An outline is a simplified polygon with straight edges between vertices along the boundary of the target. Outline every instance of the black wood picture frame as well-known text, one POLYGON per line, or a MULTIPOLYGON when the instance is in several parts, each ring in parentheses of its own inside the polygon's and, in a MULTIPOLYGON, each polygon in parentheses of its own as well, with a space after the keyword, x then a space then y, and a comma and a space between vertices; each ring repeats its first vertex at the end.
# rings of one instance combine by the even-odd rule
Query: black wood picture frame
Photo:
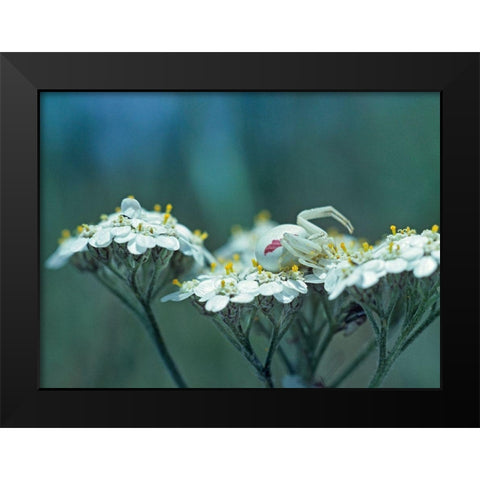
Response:
POLYGON ((418 54, 311 54, 302 53, 206 54, 28 53, 5 53, 0 58, 1 164, 1 367, 0 422, 2 426, 181 427, 320 427, 324 426, 471 427, 479 425, 478 230, 479 208, 478 188, 479 140, 479 55, 474 53, 418 54), (441 217, 442 222, 441 389, 188 389, 73 389, 67 390, 39 389, 39 231, 38 134, 39 92, 45 90, 80 90, 261 91, 441 91, 441 217))

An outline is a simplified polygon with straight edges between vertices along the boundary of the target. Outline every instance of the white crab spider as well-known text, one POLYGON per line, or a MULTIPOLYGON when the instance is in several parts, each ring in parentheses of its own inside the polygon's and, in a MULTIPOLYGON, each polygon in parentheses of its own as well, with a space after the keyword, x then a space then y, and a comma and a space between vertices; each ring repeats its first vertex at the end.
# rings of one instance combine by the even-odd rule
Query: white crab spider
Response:
POLYGON ((272 229, 260 237, 257 243, 255 251, 256 261, 265 269, 275 273, 292 266, 298 262, 298 258, 313 252, 321 253, 325 245, 329 243, 327 232, 312 223, 310 220, 329 217, 333 218, 347 228, 350 234, 353 232, 353 226, 349 220, 332 206, 326 206, 305 210, 299 213, 297 217, 297 225, 289 224, 280 225, 272 229))

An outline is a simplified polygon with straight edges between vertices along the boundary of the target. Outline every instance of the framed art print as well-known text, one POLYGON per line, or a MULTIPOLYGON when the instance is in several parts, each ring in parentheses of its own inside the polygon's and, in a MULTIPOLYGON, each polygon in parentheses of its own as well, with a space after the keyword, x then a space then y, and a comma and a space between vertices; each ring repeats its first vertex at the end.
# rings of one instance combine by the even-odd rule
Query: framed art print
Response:
POLYGON ((478 426, 478 334, 477 275, 478 199, 479 57, 475 54, 4 54, 1 59, 2 277, 1 422, 7 426, 478 426), (440 279, 440 238, 443 243, 442 283, 440 279))

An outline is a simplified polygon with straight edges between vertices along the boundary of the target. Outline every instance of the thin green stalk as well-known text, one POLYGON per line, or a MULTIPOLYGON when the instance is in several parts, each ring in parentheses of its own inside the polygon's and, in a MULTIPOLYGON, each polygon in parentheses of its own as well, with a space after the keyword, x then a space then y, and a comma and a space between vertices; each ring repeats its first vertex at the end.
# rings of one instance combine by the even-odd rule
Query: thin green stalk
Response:
POLYGON ((387 359, 387 329, 385 325, 381 325, 379 336, 377 340, 378 352, 378 360, 377 367, 375 373, 368 386, 368 388, 374 388, 378 387, 383 380, 389 369, 391 365, 390 360, 390 355, 387 359))
POLYGON ((145 313, 144 320, 144 325, 151 336, 167 370, 174 381, 179 388, 189 388, 181 375, 176 365, 167 348, 162 336, 154 315, 149 304, 146 303, 142 303, 145 313))
MULTIPOLYGON (((410 336, 413 327, 409 328, 406 332, 402 332, 397 339, 392 349, 381 365, 379 364, 376 372, 369 385, 369 388, 376 388, 380 386, 393 364, 402 352, 438 317, 438 311, 434 311, 410 336)), ((424 309, 419 318, 425 313, 424 309)), ((418 311, 414 313, 418 314, 418 311)))
POLYGON ((273 388, 272 380, 266 377, 262 364, 254 352, 250 342, 239 325, 237 328, 232 325, 227 326, 223 320, 212 317, 213 323, 218 329, 227 339, 244 357, 253 367, 255 370, 259 379, 264 382, 267 388, 273 388))
POLYGON ((314 371, 318 368, 317 367, 325 352, 332 340, 334 335, 333 331, 330 328, 325 337, 321 343, 316 354, 314 355, 314 359, 313 363, 314 371))
POLYGON ((270 342, 267 354, 265 361, 264 368, 265 376, 271 379, 272 375, 271 370, 271 365, 274 353, 275 353, 277 345, 279 333, 279 327, 275 324, 272 325, 272 330, 270 342))
MULTIPOLYGON (((277 350, 289 374, 294 374, 295 370, 286 353, 282 345, 278 345, 277 350)), ((258 321, 257 326, 262 332, 264 334, 268 337, 268 331, 264 326, 264 325, 258 321)))
POLYGON ((146 299, 149 303, 151 301, 154 287, 159 273, 166 267, 166 264, 161 261, 161 259, 157 259, 157 261, 154 266, 154 270, 150 279, 146 295, 146 299))
POLYGON ((438 318, 439 318, 439 311, 435 311, 428 317, 426 321, 422 324, 414 331, 412 335, 410 335, 402 345, 400 351, 401 352, 403 352, 421 333, 434 321, 438 318))
POLYGON ((136 315, 141 316, 142 314, 121 291, 105 280, 100 274, 96 274, 95 277, 99 281, 118 298, 122 301, 122 303, 135 313, 136 315))

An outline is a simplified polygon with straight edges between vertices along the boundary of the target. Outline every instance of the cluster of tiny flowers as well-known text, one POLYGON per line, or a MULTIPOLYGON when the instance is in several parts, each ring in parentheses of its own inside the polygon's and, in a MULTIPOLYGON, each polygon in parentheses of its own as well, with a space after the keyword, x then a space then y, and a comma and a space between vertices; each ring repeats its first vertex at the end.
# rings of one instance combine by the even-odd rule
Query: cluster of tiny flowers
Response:
POLYGON ((254 227, 250 230, 246 230, 236 227, 232 229, 232 235, 225 245, 216 251, 216 259, 211 263, 209 271, 202 272, 196 279, 181 283, 176 278, 173 283, 179 287, 178 291, 163 297, 161 301, 180 301, 190 297, 197 302, 204 303, 204 307, 207 312, 218 312, 224 309, 230 304, 248 304, 257 300, 261 302, 264 298, 273 299, 283 304, 289 304, 298 297, 307 293, 308 289, 303 277, 307 268, 300 268, 296 265, 281 272, 275 273, 265 270, 255 259, 255 247, 260 237, 277 225, 270 218, 268 212, 263 211, 255 217, 254 227))
POLYGON ((370 288, 386 275, 410 271, 418 278, 429 276, 436 270, 440 262, 440 236, 436 225, 418 235, 415 230, 408 228, 399 231, 393 226, 389 235, 375 247, 350 235, 341 235, 335 232, 313 239, 303 238, 293 233, 286 233, 280 243, 296 258, 296 263, 277 272, 268 271, 254 257, 257 240, 277 225, 264 214, 257 216, 253 230, 234 229, 228 242, 216 252, 217 258, 211 264, 211 271, 202 273, 195 281, 181 284, 180 291, 166 296, 163 300, 182 300, 191 296, 201 302, 206 302, 205 311, 220 311, 230 303, 249 303, 262 297, 270 297, 283 304, 289 303, 298 297, 308 293, 308 284, 322 284, 329 295, 329 300, 334 300, 348 287, 370 288), (224 265, 226 273, 217 268, 218 263, 224 265))
POLYGON ((347 288, 355 286, 364 289, 370 288, 377 283, 380 279, 388 274, 399 274, 406 271, 411 271, 416 278, 428 277, 436 271, 440 263, 440 235, 438 231, 438 226, 434 225, 431 230, 425 230, 419 235, 415 230, 408 228, 397 231, 396 226, 391 226, 392 233, 374 248, 364 243, 363 248, 350 251, 345 247, 341 254, 337 254, 337 262, 325 263, 312 269, 312 276, 307 277, 306 282, 323 283, 331 301, 336 298, 347 288))
POLYGON ((122 200, 121 205, 114 214, 102 215, 100 223, 93 225, 84 224, 77 227, 76 235, 72 236, 68 230, 63 231, 59 247, 49 258, 46 263, 47 268, 59 268, 63 266, 77 253, 87 251, 90 246, 96 249, 107 249, 112 243, 125 245, 130 255, 138 256, 157 247, 171 251, 178 251, 187 256, 191 256, 199 263, 203 265, 206 258, 209 262, 214 257, 202 246, 207 234, 192 232, 186 227, 178 222, 171 214, 172 206, 167 204, 166 210, 163 214, 159 205, 155 205, 154 210, 150 211, 143 209, 138 201, 131 196, 122 200))
POLYGON ((182 283, 177 279, 173 280, 174 285, 180 287, 178 291, 162 297, 162 302, 171 301, 181 301, 191 297, 196 301, 203 304, 206 311, 216 313, 227 307, 230 303, 237 304, 251 304, 255 299, 272 298, 283 304, 289 304, 301 294, 306 294, 308 290, 306 284, 303 280, 303 275, 295 265, 291 270, 278 273, 267 272, 253 259, 253 267, 242 270, 238 273, 234 272, 233 262, 228 262, 225 266, 225 273, 216 273, 216 264, 213 264, 212 271, 203 273, 196 278, 182 283))

